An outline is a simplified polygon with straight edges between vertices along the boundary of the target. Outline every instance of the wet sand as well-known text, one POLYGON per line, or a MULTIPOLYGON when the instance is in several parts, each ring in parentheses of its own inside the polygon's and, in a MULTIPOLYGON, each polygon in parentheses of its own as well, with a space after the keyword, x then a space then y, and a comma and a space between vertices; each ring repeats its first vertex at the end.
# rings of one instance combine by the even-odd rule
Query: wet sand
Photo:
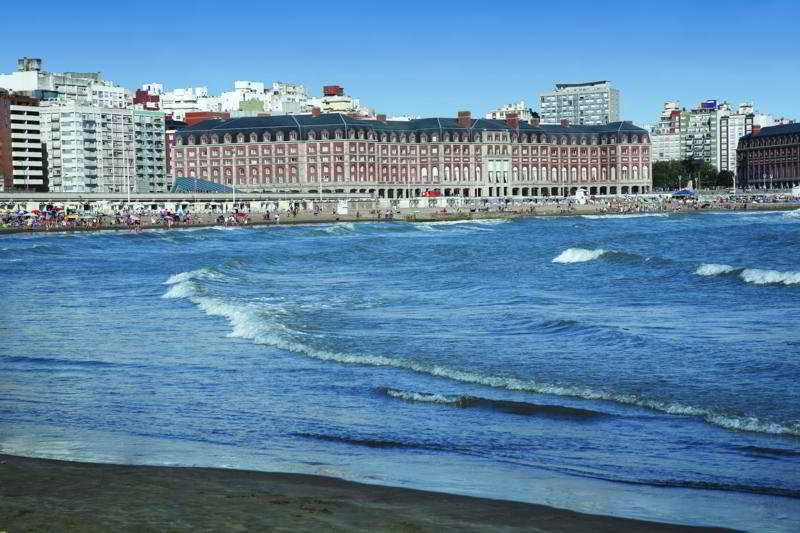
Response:
POLYGON ((328 477, 204 468, 132 466, 70 462, 0 455, 0 531, 14 532, 43 531, 346 531, 439 532, 443 531, 616 532, 689 532, 730 530, 672 525, 579 513, 537 505, 355 483, 328 477))

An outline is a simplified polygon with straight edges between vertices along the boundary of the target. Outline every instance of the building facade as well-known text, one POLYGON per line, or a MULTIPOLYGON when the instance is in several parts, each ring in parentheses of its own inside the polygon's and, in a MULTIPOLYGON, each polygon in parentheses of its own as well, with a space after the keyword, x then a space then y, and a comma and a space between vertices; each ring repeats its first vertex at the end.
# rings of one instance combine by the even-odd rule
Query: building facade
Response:
POLYGON ((69 105, 56 107, 42 108, 43 145, 47 156, 50 190, 56 192, 162 192, 169 189, 166 175, 164 113, 151 111, 102 108, 69 105))
POLYGON ((11 94, 6 91, 0 91, 0 173, 3 190, 19 189, 45 191, 46 187, 46 169, 43 154, 40 110, 37 100, 21 95, 11 94))
POLYGON ((11 131, 10 109, 11 103, 8 91, 0 89, 0 191, 5 191, 10 190, 13 185, 13 167, 12 162, 11 131))
POLYGON ((341 114, 278 116, 207 121, 176 131, 176 144, 171 150, 170 163, 176 177, 196 177, 250 191, 315 193, 320 192, 371 193, 380 198, 413 198, 429 195, 472 197, 518 197, 561 196, 575 193, 578 188, 585 188, 588 194, 603 195, 650 193, 652 184, 648 132, 625 121, 606 125, 565 127, 526 122, 512 116, 502 120, 472 119, 469 112, 460 112, 458 118, 430 118, 399 122, 357 119, 341 114))
POLYGON ((160 101, 160 110, 174 119, 180 121, 184 120, 186 113, 195 111, 202 112, 217 112, 221 110, 221 103, 219 97, 210 96, 206 87, 198 87, 194 88, 180 88, 165 92, 159 95, 160 101))
MULTIPOLYGON (((508 104, 497 109, 489 111, 485 116, 486 119, 501 120, 505 120, 508 115, 513 115, 517 117, 521 120, 529 121, 534 118, 534 112, 527 106, 525 100, 520 101, 512 104, 508 104)), ((538 113, 535 118, 539 118, 538 113)))
POLYGON ((800 185, 800 123, 795 123, 762 128, 754 125, 752 132, 739 140, 737 152, 738 178, 742 186, 754 189, 789 189, 800 185))
POLYGON ((52 73, 41 70, 42 60, 33 58, 23 58, 18 61, 18 71, 8 74, 0 74, 0 87, 16 92, 20 92, 35 96, 42 100, 42 105, 57 104, 76 104, 97 107, 124 109, 129 105, 129 94, 126 88, 120 87, 109 81, 105 80, 99 72, 82 73, 78 72, 52 73))
POLYGON ((556 85, 554 91, 540 94, 540 108, 541 120, 543 124, 561 124, 565 119, 569 124, 580 125, 605 124, 620 121, 620 90, 611 87, 608 81, 593 82, 572 84, 562 83, 556 85))

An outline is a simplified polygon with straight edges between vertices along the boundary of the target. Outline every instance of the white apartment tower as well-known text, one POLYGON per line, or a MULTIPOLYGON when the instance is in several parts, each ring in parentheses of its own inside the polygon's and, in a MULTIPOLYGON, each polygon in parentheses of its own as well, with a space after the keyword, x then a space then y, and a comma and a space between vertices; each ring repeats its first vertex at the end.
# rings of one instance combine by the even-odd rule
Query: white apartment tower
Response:
POLYGON ((104 79, 99 72, 80 73, 76 72, 52 73, 41 70, 41 59, 23 58, 18 61, 18 71, 8 74, 0 74, 0 87, 16 92, 27 94, 41 100, 41 105, 62 104, 75 104, 99 107, 124 109, 128 106, 129 93, 126 89, 104 79))
POLYGON ((597 81, 593 82, 570 84, 564 83, 556 84, 554 91, 546 93, 540 95, 540 107, 541 123, 550 124, 559 124, 566 120, 571 125, 580 125, 603 124, 620 121, 620 90, 611 87, 609 81, 597 81))
POLYGON ((10 107, 11 138, 13 173, 13 184, 15 188, 36 189, 42 189, 45 184, 43 161, 42 138, 40 108, 35 105, 19 105, 12 103, 10 107))
POLYGON ((42 108, 43 143, 48 159, 50 190, 56 192, 163 192, 168 190, 165 166, 165 148, 164 113, 160 112, 79 106, 74 104, 56 107, 42 108))

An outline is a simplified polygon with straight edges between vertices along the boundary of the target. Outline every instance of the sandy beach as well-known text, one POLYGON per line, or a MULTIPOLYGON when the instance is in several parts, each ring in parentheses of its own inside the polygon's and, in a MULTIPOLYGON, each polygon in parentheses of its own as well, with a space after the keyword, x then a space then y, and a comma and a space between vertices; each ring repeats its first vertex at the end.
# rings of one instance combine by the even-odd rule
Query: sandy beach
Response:
POLYGON ((0 532, 48 531, 370 531, 422 532, 427 531, 632 532, 731 531, 723 529, 690 527, 584 514, 537 505, 355 483, 329 477, 202 468, 132 466, 70 462, 0 455, 0 532))
MULTIPOLYGON (((324 211, 316 215, 308 211, 300 211, 296 216, 289 216, 283 211, 276 222, 274 214, 268 220, 261 213, 253 213, 246 223, 235 225, 239 227, 345 222, 392 221, 429 222, 480 219, 502 219, 532 216, 619 215, 627 215, 745 211, 795 210, 800 209, 800 203, 795 202, 751 203, 746 204, 710 205, 704 208, 686 207, 668 208, 634 204, 627 205, 623 204, 609 208, 598 204, 574 205, 569 208, 556 204, 545 204, 523 207, 517 206, 503 210, 433 209, 428 208, 396 209, 387 217, 388 210, 342 215, 324 211)), ((29 227, 25 226, 9 227, 0 227, 0 234, 60 232, 74 232, 107 230, 132 231, 130 227, 123 224, 104 223, 99 225, 81 225, 66 227, 29 227)), ((142 217, 140 229, 178 229, 222 226, 216 220, 216 214, 196 213, 191 223, 176 223, 170 226, 163 223, 149 223, 150 216, 142 217)))

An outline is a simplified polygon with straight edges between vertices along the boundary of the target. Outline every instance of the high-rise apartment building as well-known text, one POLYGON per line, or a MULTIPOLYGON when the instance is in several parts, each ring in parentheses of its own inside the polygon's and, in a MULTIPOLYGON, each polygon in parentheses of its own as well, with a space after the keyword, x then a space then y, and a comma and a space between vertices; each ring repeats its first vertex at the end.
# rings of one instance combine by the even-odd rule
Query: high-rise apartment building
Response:
POLYGON ((18 61, 18 71, 8 74, 0 74, 0 87, 19 93, 23 93, 41 100, 41 105, 75 104, 88 106, 124 109, 128 106, 129 93, 126 89, 104 79, 99 72, 82 73, 78 72, 52 73, 41 70, 42 63, 41 59, 23 58, 18 61))
POLYGON ((57 107, 41 108, 44 146, 48 161, 50 191, 61 192, 165 192, 168 187, 165 166, 165 145, 164 114, 160 112, 67 105, 57 107))
POLYGON ((766 114, 756 112, 752 103, 741 103, 737 109, 726 103, 719 103, 715 100, 706 100, 693 109, 682 109, 678 102, 666 102, 658 124, 651 129, 654 162, 694 158, 706 161, 719 171, 730 171, 736 173, 737 165, 737 147, 739 140, 744 136, 750 134, 754 126, 766 127, 781 123, 781 120, 766 114))
POLYGON ((608 81, 590 82, 573 84, 561 83, 556 85, 554 91, 540 95, 540 111, 542 123, 549 124, 561 124, 563 120, 576 125, 604 124, 620 121, 620 90, 611 87, 608 81))
POLYGON ((42 145, 40 110, 37 100, 25 96, 12 94, 0 90, 0 184, 3 190, 17 189, 36 190, 46 190, 46 181, 42 145))

